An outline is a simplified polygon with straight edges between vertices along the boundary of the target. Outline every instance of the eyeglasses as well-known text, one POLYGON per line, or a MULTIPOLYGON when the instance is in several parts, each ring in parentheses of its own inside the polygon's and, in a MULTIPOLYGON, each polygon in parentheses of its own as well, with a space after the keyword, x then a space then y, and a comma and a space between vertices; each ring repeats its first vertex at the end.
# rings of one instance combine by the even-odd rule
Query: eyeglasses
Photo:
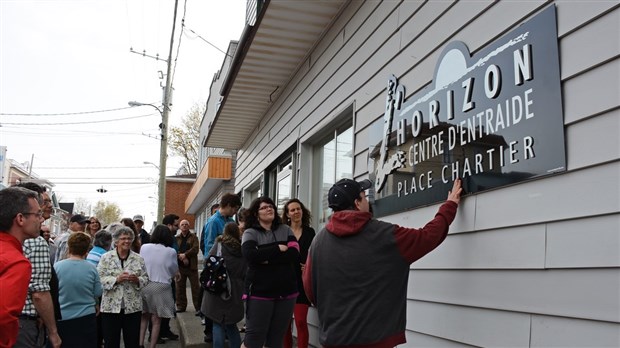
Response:
POLYGON ((133 238, 129 237, 122 237, 117 240, 121 241, 133 241, 133 238))
POLYGON ((265 210, 269 209, 273 210, 274 208, 274 207, 270 205, 265 205, 267 206, 263 206, 258 209, 261 210, 265 210))
POLYGON ((44 205, 52 205, 52 200, 48 199, 44 199, 43 201, 44 205))
POLYGON ((20 213, 23 215, 35 215, 39 218, 41 218, 43 216, 43 212, 40 211, 35 213, 31 212, 26 212, 20 213))

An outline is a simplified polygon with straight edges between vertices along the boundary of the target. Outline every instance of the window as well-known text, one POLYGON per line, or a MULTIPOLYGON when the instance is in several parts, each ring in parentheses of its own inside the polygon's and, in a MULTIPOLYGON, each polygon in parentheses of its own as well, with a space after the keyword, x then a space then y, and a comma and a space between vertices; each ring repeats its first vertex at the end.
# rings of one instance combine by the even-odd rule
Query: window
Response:
POLYGON ((332 211, 328 207, 327 195, 330 188, 337 181, 343 178, 353 178, 353 128, 349 123, 332 131, 330 135, 321 142, 317 143, 314 148, 314 168, 318 168, 315 174, 316 186, 318 189, 314 192, 319 195, 313 198, 313 202, 319 203, 313 206, 313 216, 318 224, 317 228, 321 229, 327 221, 332 211))
POLYGON ((243 202, 242 202, 244 207, 249 207, 252 201, 262 195, 261 185, 261 181, 257 180, 247 188, 244 191, 243 198, 243 202))
POLYGON ((296 153, 294 149, 290 149, 284 153, 267 171, 267 180, 265 190, 268 196, 274 200, 279 214, 281 215, 285 202, 294 197, 294 160, 296 157, 296 153))

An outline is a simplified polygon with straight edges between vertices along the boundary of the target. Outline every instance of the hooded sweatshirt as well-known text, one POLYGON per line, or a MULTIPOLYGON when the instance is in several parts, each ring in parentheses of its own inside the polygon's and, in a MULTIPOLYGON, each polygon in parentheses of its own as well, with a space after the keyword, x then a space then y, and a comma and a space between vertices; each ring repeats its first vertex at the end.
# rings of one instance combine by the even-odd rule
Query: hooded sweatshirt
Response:
POLYGON ((444 241, 457 210, 457 203, 446 201, 432 220, 421 229, 407 228, 373 219, 370 213, 351 210, 335 212, 323 230, 316 235, 309 252, 303 276, 304 286, 307 296, 317 308, 319 319, 319 341, 325 347, 362 347, 366 348, 391 347, 405 343, 406 299, 410 264, 427 254, 444 241))

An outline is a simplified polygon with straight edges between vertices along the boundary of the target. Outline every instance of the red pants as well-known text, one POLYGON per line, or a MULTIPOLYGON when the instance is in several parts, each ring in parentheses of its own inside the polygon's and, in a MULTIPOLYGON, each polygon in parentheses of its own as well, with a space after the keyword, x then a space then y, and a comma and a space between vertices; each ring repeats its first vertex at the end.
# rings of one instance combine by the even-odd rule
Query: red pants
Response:
MULTIPOLYGON (((294 319, 297 331, 297 348, 308 348, 309 337, 307 321, 307 315, 309 306, 306 304, 297 304, 296 302, 294 309, 294 319)), ((288 327, 287 332, 284 337, 283 348, 292 348, 293 344, 292 333, 292 320, 288 327)))

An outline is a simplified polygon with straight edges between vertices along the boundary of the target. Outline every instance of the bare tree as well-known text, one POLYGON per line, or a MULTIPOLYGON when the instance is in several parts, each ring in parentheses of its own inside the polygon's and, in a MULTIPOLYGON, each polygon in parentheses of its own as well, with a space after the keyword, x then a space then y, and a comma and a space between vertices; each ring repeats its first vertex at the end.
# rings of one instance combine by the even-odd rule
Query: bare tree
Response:
POLYGON ((87 216, 91 214, 91 202, 86 199, 82 197, 78 197, 75 199, 73 213, 76 214, 81 213, 79 214, 87 215, 87 216))
POLYGON ((182 127, 171 127, 168 142, 169 149, 175 154, 180 156, 184 159, 181 163, 182 167, 178 173, 191 174, 197 173, 198 167, 198 157, 200 126, 201 121, 205 110, 205 106, 195 103, 187 114, 182 118, 182 127))

